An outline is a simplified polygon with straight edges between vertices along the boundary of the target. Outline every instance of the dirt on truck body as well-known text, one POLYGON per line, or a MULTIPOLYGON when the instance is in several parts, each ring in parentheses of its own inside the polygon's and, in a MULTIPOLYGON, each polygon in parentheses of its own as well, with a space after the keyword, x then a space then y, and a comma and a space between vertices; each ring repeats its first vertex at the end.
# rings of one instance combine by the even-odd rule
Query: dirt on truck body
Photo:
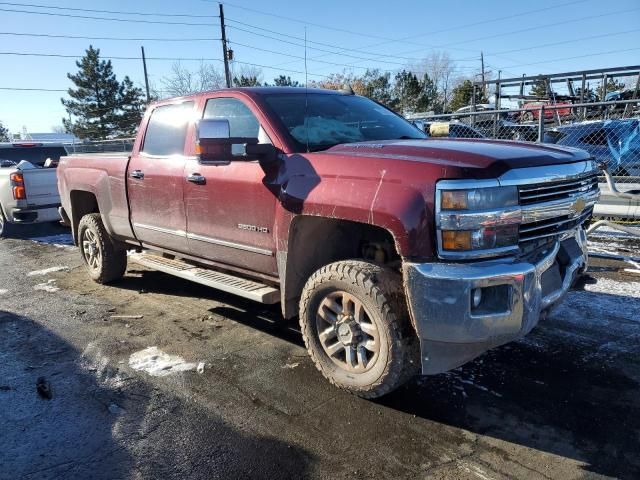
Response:
POLYGON ((489 140, 427 139, 424 133, 395 113, 366 98, 335 91, 291 88, 252 88, 222 90, 162 101, 147 109, 130 157, 63 157, 57 174, 64 212, 92 279, 104 284, 124 276, 128 260, 262 303, 281 303, 284 318, 299 317, 306 348, 320 372, 334 385, 366 398, 376 397, 392 391, 415 373, 436 374, 455 368, 489 349, 528 334, 549 309, 557 304, 586 265, 584 225, 590 218, 598 195, 596 163, 584 152, 576 149, 489 140))

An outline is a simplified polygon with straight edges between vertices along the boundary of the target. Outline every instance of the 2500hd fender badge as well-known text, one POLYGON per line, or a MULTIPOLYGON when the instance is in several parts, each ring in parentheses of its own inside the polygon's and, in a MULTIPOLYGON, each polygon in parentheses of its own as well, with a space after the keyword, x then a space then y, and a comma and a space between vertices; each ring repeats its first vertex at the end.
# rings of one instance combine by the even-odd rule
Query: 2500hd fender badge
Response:
POLYGON ((242 224, 238 224, 237 227, 242 230, 251 231, 261 233, 269 233, 269 229, 266 227, 259 227, 254 225, 242 224))

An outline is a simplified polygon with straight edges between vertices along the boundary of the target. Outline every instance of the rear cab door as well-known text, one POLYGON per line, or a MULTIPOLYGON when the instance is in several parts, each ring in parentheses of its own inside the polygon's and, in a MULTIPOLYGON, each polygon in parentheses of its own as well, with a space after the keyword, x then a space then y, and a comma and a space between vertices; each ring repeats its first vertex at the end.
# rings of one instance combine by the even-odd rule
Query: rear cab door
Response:
POLYGON ((128 188, 131 223, 137 239, 144 244, 174 251, 188 253, 188 247, 186 235, 186 215, 184 205, 184 193, 185 143, 193 123, 196 101, 191 99, 156 105, 145 117, 139 137, 129 162, 126 181, 128 188))

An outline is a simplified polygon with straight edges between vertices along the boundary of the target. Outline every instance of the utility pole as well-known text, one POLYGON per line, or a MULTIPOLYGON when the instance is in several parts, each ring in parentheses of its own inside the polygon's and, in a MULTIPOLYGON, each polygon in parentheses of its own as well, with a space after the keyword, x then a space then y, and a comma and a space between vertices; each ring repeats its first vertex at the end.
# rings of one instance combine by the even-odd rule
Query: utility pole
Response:
POLYGON ((142 59, 143 65, 145 83, 146 91, 147 103, 150 103, 150 91, 148 77, 146 62, 145 51, 143 46, 141 46, 142 59))
POLYGON ((486 93, 485 74, 485 70, 483 53, 481 50, 481 75, 483 86, 482 84, 482 89, 483 97, 487 98, 486 97, 486 93))
POLYGON ((229 68, 229 57, 227 45, 226 34, 226 30, 225 26, 223 5, 221 2, 219 5, 219 11, 221 31, 221 38, 223 51, 223 55, 225 74, 226 85, 229 89, 231 86, 231 80, 229 68))

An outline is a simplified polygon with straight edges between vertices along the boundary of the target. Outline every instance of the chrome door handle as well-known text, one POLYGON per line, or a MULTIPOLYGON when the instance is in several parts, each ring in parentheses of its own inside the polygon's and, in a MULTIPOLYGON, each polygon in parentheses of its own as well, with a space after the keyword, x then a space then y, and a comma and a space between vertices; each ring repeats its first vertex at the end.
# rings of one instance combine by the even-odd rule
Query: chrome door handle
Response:
POLYGON ((200 185, 202 185, 206 184, 206 177, 203 176, 198 173, 194 173, 188 176, 187 177, 187 181, 200 185))
POLYGON ((130 173, 130 177, 132 178, 139 179, 144 179, 144 173, 140 170, 135 170, 130 173))

